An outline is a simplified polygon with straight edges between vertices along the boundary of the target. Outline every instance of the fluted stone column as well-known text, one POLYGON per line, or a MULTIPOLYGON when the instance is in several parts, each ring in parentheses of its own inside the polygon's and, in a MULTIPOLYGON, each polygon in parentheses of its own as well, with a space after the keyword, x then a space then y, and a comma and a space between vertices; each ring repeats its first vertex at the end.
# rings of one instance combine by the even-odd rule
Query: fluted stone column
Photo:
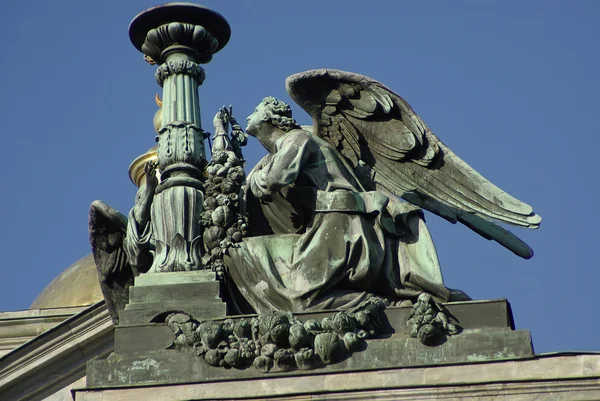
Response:
POLYGON ((151 272, 186 271, 203 269, 201 258, 203 250, 202 239, 203 228, 199 222, 204 200, 203 187, 203 170, 207 163, 204 142, 206 135, 201 126, 200 107, 198 88, 204 80, 206 74, 200 64, 209 62, 214 54, 229 41, 230 29, 224 18, 217 13, 204 7, 186 3, 173 3, 152 8, 141 13, 133 19, 129 29, 131 41, 143 53, 146 60, 159 65, 156 74, 156 80, 163 89, 162 98, 162 119, 157 138, 158 167, 161 172, 161 181, 156 190, 151 209, 151 220, 152 234, 156 249, 151 272))

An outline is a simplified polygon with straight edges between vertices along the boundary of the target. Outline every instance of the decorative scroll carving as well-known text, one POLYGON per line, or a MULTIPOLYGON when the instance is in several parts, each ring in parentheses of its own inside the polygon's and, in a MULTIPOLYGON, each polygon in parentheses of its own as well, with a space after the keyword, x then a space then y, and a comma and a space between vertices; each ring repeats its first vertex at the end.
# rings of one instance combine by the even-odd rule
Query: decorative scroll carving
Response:
POLYGON ((290 313, 276 312, 261 314, 249 320, 244 318, 236 320, 228 319, 222 322, 211 321, 199 322, 186 313, 174 313, 167 316, 166 322, 173 332, 175 337, 171 347, 193 347, 197 355, 203 358, 205 362, 212 366, 244 368, 252 365, 259 371, 264 373, 276 368, 280 371, 299 369, 308 370, 338 362, 359 350, 361 343, 366 339, 373 338, 381 333, 380 315, 385 308, 383 301, 374 297, 363 302, 350 311, 342 311, 318 321, 314 320, 300 321, 290 313))
POLYGON ((199 126, 188 122, 176 121, 163 127, 159 130, 158 141, 158 154, 159 168, 163 173, 168 172, 170 166, 183 163, 194 167, 194 171, 200 171, 206 164, 206 158, 204 145, 205 133, 199 126))

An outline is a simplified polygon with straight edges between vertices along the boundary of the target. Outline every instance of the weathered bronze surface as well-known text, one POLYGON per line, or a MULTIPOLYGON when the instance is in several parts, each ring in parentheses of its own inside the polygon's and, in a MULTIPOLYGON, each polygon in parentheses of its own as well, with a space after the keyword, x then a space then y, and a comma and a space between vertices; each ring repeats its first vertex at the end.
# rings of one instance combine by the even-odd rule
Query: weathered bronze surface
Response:
MULTIPOLYGON (((460 222, 485 238, 496 241, 519 256, 529 259, 534 253, 526 243, 493 221, 535 230, 542 220, 529 206, 496 187, 458 157, 437 138, 403 98, 379 82, 359 74, 330 69, 307 71, 290 76, 286 82, 288 93, 314 120, 313 129, 302 129, 292 117, 288 104, 268 96, 248 119, 246 133, 233 117, 231 106, 220 108, 213 121, 214 133, 210 161, 205 154, 205 140, 210 136, 201 126, 198 89, 205 77, 202 66, 229 41, 230 29, 223 16, 198 5, 175 3, 152 8, 136 16, 129 27, 132 41, 151 64, 157 64, 156 81, 164 89, 154 121, 158 146, 133 162, 129 174, 139 188, 134 205, 127 218, 101 202, 94 202, 90 210, 90 239, 99 273, 102 289, 116 323, 120 314, 131 324, 151 323, 146 319, 171 313, 184 323, 185 299, 159 301, 144 291, 130 291, 139 275, 207 270, 215 272, 229 314, 256 313, 262 315, 335 309, 351 310, 368 302, 383 302, 387 305, 415 305, 408 324, 412 335, 425 344, 436 343, 445 336, 459 333, 438 303, 471 299, 463 291, 446 288, 432 238, 424 225, 423 209, 436 213, 452 223, 460 222), (249 134, 257 139, 269 153, 245 176, 242 148, 249 134), (138 297, 129 306, 130 292, 138 297)), ((196 323, 222 309, 217 302, 196 323)), ((195 285, 188 288, 205 288, 209 299, 216 288, 195 285)), ((195 312, 202 314, 200 303, 190 300, 195 312)), ((214 362, 213 348, 204 346, 214 362)))
POLYGON ((311 132, 300 129, 293 118, 288 104, 270 97, 265 98, 248 120, 247 132, 258 139, 269 153, 248 175, 244 196, 250 224, 250 235, 239 248, 232 249, 224 256, 231 276, 244 297, 256 311, 283 310, 295 311, 349 307, 373 295, 388 298, 393 302, 405 299, 415 300, 422 291, 444 301, 469 299, 464 293, 444 287, 436 252, 424 222, 421 207, 433 212, 454 223, 461 222, 485 238, 494 240, 521 257, 528 258, 534 254, 527 244, 491 220, 536 229, 541 221, 530 206, 512 197, 488 181, 459 158, 436 137, 403 99, 380 83, 362 75, 335 70, 316 70, 293 75, 287 79, 287 91, 313 118, 315 124, 311 132), (399 201, 398 196, 413 204, 399 201))

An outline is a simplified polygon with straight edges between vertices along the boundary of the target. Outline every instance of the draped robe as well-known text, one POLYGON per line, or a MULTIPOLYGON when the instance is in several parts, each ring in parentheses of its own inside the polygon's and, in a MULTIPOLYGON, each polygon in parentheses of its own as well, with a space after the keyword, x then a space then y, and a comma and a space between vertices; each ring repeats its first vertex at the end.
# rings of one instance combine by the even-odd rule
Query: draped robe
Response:
POLYGON ((278 310, 297 312, 311 310, 349 308, 374 295, 396 300, 413 299, 425 291, 444 301, 449 299, 450 292, 443 284, 442 276, 435 249, 420 209, 384 192, 365 190, 352 168, 335 148, 323 140, 303 130, 297 129, 285 134, 276 141, 274 152, 261 160, 247 177, 245 197, 252 235, 244 239, 240 247, 230 249, 224 259, 229 273, 241 294, 257 313, 278 310))

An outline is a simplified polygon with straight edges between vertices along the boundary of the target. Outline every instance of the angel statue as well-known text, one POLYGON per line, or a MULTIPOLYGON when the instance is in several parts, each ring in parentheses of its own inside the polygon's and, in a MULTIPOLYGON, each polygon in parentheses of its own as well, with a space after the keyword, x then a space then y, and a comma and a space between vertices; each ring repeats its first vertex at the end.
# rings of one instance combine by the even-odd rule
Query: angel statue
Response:
POLYGON ((101 290, 106 301, 109 312, 114 323, 118 325, 118 311, 123 309, 129 300, 129 287, 133 286, 135 277, 150 270, 153 260, 154 246, 151 242, 150 211, 155 190, 158 184, 158 178, 156 174, 156 164, 150 160, 145 166, 145 181, 140 187, 136 194, 136 201, 127 218, 117 210, 98 200, 93 202, 90 207, 89 218, 89 233, 90 243, 97 269, 101 290))
MULTIPOLYGON (((228 248, 237 244, 246 232, 246 217, 234 215, 240 210, 238 194, 245 177, 241 149, 246 144, 246 135, 231 114, 231 106, 221 108, 214 117, 215 133, 211 150, 212 161, 205 167, 201 189, 177 187, 178 192, 186 191, 188 196, 168 198, 169 202, 160 202, 160 186, 168 188, 169 180, 160 169, 160 165, 152 160, 145 164, 143 177, 140 181, 134 205, 127 217, 100 201, 94 201, 90 207, 89 218, 89 234, 102 292, 114 324, 119 323, 119 311, 125 308, 129 300, 129 288, 134 285, 135 279, 141 273, 148 274, 173 271, 211 270, 222 276, 222 254, 228 248), (190 233, 199 233, 187 248, 183 236, 190 233), (179 208, 180 213, 176 213, 178 199, 194 208, 179 208), (172 239, 171 247, 165 246, 160 238, 172 239), (171 238, 164 235, 166 228, 171 229, 171 238), (191 202, 197 197, 204 202, 191 202)), ((160 127, 160 116, 158 122, 154 124, 160 127)))
POLYGON ((257 313, 278 310, 297 312, 309 310, 350 308, 374 295, 394 301, 414 300, 425 291, 441 302, 468 299, 462 291, 448 289, 444 284, 439 263, 431 237, 424 223, 422 207, 454 223, 461 222, 485 238, 496 241, 519 256, 529 259, 533 254, 532 249, 515 235, 496 224, 492 220, 533 229, 538 228, 541 220, 528 205, 514 198, 492 184, 458 157, 437 138, 404 99, 380 83, 362 75, 334 70, 314 70, 290 76, 286 82, 287 93, 314 119, 312 130, 301 128, 292 117, 290 106, 272 97, 265 98, 248 119, 247 133, 257 139, 269 153, 249 172, 244 189, 245 211, 249 219, 249 233, 240 246, 228 250, 224 260, 230 275, 243 297, 257 313))
MULTIPOLYGON (((334 70, 315 70, 289 76, 286 83, 289 95, 314 118, 313 129, 300 127, 292 117, 289 105, 267 96, 248 119, 247 134, 256 137, 269 153, 244 177, 242 151, 247 136, 225 106, 214 118, 215 134, 211 162, 191 166, 200 173, 183 179, 179 175, 170 176, 169 167, 148 163, 129 218, 97 200, 90 207, 90 240, 104 296, 114 322, 118 323, 118 313, 127 303, 129 290, 138 275, 160 272, 212 269, 222 281, 229 313, 291 312, 352 308, 373 297, 384 298, 391 302, 416 301, 421 293, 428 293, 438 302, 470 299, 464 292, 445 287, 436 252, 421 209, 429 210, 453 223, 461 222, 485 238, 496 241, 524 259, 534 255, 530 247, 513 234, 492 221, 536 229, 542 220, 530 207, 497 188, 460 159, 435 136, 404 99, 376 81, 361 75, 334 70), (170 189, 186 196, 164 198, 170 189)), ((159 147, 158 160, 165 149, 159 147)))

